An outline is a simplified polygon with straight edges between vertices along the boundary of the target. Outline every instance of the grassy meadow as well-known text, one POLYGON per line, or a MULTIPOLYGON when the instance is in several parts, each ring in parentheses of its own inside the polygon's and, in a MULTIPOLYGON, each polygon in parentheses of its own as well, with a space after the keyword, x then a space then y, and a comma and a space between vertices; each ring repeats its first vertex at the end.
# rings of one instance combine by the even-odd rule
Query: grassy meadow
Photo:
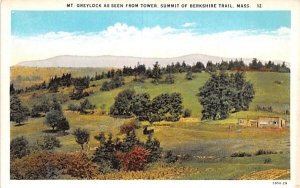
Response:
MULTIPOLYGON (((112 133, 114 138, 123 136, 119 133, 119 127, 129 119, 113 118, 106 114, 101 113, 101 105, 105 105, 105 111, 109 111, 118 93, 125 89, 133 89, 138 93, 148 92, 151 98, 163 93, 178 92, 182 95, 184 108, 188 108, 193 112, 190 118, 182 118, 177 122, 164 122, 154 123, 154 137, 159 140, 164 150, 171 150, 178 155, 191 154, 193 159, 170 165, 159 163, 153 164, 144 172, 138 172, 129 175, 141 179, 222 179, 226 180, 247 178, 251 174, 254 178, 256 172, 265 171, 271 175, 265 175, 265 179, 289 179, 290 159, 290 132, 288 128, 283 129, 261 128, 241 128, 235 127, 238 118, 256 118, 260 116, 279 116, 289 121, 289 115, 283 113, 290 108, 290 74, 286 73, 260 72, 246 72, 246 79, 254 84, 255 96, 248 111, 243 111, 232 114, 226 119, 214 121, 210 120, 201 121, 201 112, 202 108, 198 100, 197 94, 199 90, 211 76, 207 73, 200 73, 194 74, 195 78, 191 81, 185 80, 185 73, 175 74, 175 84, 162 84, 154 85, 149 78, 143 83, 133 81, 133 77, 125 77, 125 86, 109 91, 100 91, 100 86, 106 80, 92 81, 87 91, 92 93, 88 98, 96 107, 95 113, 85 115, 67 110, 68 104, 79 104, 80 101, 69 100, 68 97, 74 88, 60 88, 57 94, 49 94, 47 90, 26 93, 19 96, 24 105, 30 107, 44 97, 55 95, 61 100, 65 116, 70 124, 69 134, 77 128, 87 128, 91 134, 89 144, 84 146, 84 151, 91 156, 98 145, 98 141, 93 138, 102 130, 107 134, 112 133), (236 152, 245 152, 253 154, 260 149, 278 152, 274 154, 246 157, 229 157, 236 152), (273 106, 273 112, 255 111, 256 105, 273 106), (164 178, 154 175, 160 173, 167 174, 170 167, 170 172, 178 170, 178 176, 170 174, 164 178), (264 163, 266 158, 271 158, 271 163, 264 163), (271 172, 278 172, 279 175, 273 177, 271 172), (274 83, 281 80, 282 84, 274 83), (167 172, 160 172, 163 168, 167 172)), ((95 69, 83 68, 79 69, 63 68, 45 68, 13 67, 11 71, 11 78, 16 86, 25 86, 36 83, 47 82, 50 76, 59 75, 63 73, 71 72, 73 76, 95 75, 95 71, 99 73, 104 69, 95 69), (17 79, 20 75, 24 76, 35 75, 40 80, 28 81, 17 79)), ((44 135, 49 134, 50 129, 45 123, 45 117, 30 118, 20 127, 11 122, 11 139, 21 135, 25 136, 32 144, 44 135)), ((80 146, 76 143, 73 134, 58 137, 62 145, 57 151, 80 151, 80 146)), ((99 179, 127 179, 127 174, 114 173, 106 176, 99 177, 99 179)), ((137 130, 137 136, 145 142, 146 138, 141 128, 137 130)), ((148 122, 140 122, 142 126, 148 122)))

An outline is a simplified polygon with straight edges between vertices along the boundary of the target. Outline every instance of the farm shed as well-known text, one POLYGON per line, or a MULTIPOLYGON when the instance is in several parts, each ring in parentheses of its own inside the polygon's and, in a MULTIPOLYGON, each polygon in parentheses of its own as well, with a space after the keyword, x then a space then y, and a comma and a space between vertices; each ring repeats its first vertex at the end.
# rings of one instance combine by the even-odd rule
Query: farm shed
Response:
POLYGON ((279 117, 261 116, 256 119, 250 119, 242 118, 238 119, 238 126, 247 127, 268 128, 284 128, 288 127, 288 123, 287 125, 286 120, 280 117, 279 117))

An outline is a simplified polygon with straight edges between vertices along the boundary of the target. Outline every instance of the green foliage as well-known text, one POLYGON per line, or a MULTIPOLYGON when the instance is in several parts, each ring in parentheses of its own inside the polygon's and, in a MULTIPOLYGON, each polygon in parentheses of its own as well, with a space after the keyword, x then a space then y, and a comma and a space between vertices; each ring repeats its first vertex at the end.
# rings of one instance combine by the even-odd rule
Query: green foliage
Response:
POLYGON ((153 66, 153 68, 151 72, 151 76, 153 79, 152 83, 157 84, 158 84, 160 79, 161 79, 162 73, 160 66, 157 61, 153 66))
POLYGON ((56 148, 60 148, 61 146, 60 142, 57 138, 57 137, 51 135, 47 135, 43 137, 43 142, 38 144, 40 145, 38 146, 40 146, 42 150, 52 150, 56 148))
POLYGON ((93 156, 92 161, 98 163, 101 167, 101 172, 104 173, 108 172, 112 169, 119 169, 119 162, 116 157, 115 155, 116 149, 116 145, 113 141, 112 139, 112 135, 110 134, 107 140, 106 139, 104 135, 104 133, 100 133, 98 138, 96 139, 100 141, 100 145, 97 148, 93 156))
POLYGON ((166 77, 164 83, 169 84, 174 84, 175 83, 175 79, 174 75, 170 74, 166 74, 168 75, 166 77))
POLYGON ((152 134, 149 134, 146 142, 144 145, 144 147, 150 152, 149 154, 149 158, 148 156, 147 162, 154 162, 156 161, 161 157, 162 149, 160 146, 160 144, 159 140, 155 139, 154 140, 152 134))
POLYGON ((31 111, 31 117, 38 117, 42 114, 40 113, 45 113, 49 112, 51 106, 49 100, 47 99, 41 99, 37 102, 39 103, 34 104, 31 111))
POLYGON ((68 110, 75 111, 79 111, 79 106, 75 104, 69 104, 68 106, 68 110))
POLYGON ((171 121, 178 121, 180 118, 181 113, 182 115, 182 98, 180 93, 174 93, 170 94, 166 93, 163 93, 152 100, 151 112, 148 119, 149 119, 151 123, 151 120, 158 121, 164 120, 171 121))
POLYGON ((57 129, 63 132, 64 135, 66 133, 64 132, 70 129, 70 127, 69 123, 65 117, 63 117, 58 124, 57 129))
POLYGON ((236 152, 232 154, 231 157, 251 157, 252 155, 252 154, 244 152, 236 152))
POLYGON ((190 117, 192 112, 191 111, 191 110, 187 108, 187 110, 186 108, 183 112, 183 117, 185 118, 190 117))
POLYGON ((100 89, 102 91, 109 91, 113 89, 118 88, 124 85, 125 84, 124 82, 124 78, 121 76, 117 74, 115 74, 113 78, 112 78, 110 82, 107 82, 107 81, 103 83, 100 89))
POLYGON ((271 158, 267 158, 264 160, 264 164, 267 164, 272 163, 272 159, 271 158))
POLYGON ((13 121, 20 125, 23 122, 27 120, 27 115, 29 112, 30 111, 26 108, 22 106, 21 101, 17 95, 12 95, 10 98, 10 121, 13 121))
POLYGON ((166 152, 166 154, 164 158, 165 158, 165 162, 168 163, 175 163, 178 159, 178 158, 175 154, 174 156, 173 152, 170 150, 166 152))
POLYGON ((138 138, 137 137, 135 131, 131 131, 127 133, 125 138, 123 140, 119 145, 119 150, 123 152, 127 152, 135 146, 137 145, 141 145, 142 144, 138 138))
POLYGON ((256 157, 258 155, 267 155, 272 154, 276 154, 278 153, 273 151, 261 149, 259 150, 255 153, 256 157))
POLYGON ((135 91, 128 89, 119 93, 117 97, 116 96, 115 101, 113 105, 110 110, 110 114, 114 116, 128 117, 132 116, 131 103, 132 100, 134 96, 135 92, 135 91))
POLYGON ((208 61, 206 67, 205 71, 208 72, 216 72, 217 70, 217 66, 210 61, 208 61))
POLYGON ((252 84, 245 81, 243 73, 238 72, 229 76, 226 73, 222 72, 219 74, 213 74, 211 77, 200 90, 199 97, 200 95, 199 101, 203 107, 202 114, 202 119, 211 119, 215 120, 227 118, 231 112, 237 112, 243 110, 248 110, 250 103, 254 97, 255 92, 252 84))
POLYGON ((45 123, 52 128, 52 130, 58 129, 57 128, 61 125, 59 124, 63 121, 64 117, 62 112, 58 110, 53 110, 53 109, 51 110, 46 114, 45 123))
POLYGON ((21 137, 17 137, 12 140, 11 139, 10 146, 10 159, 13 160, 18 159, 16 158, 21 158, 29 154, 30 154, 29 144, 26 138, 22 136, 21 137))
POLYGON ((139 94, 135 94, 135 91, 131 90, 125 90, 117 94, 119 95, 115 98, 115 102, 111 109, 110 114, 114 116, 123 117, 129 117, 133 115, 137 116, 138 119, 142 121, 147 121, 152 122, 164 120, 171 121, 178 121, 182 113, 182 98, 180 93, 171 93, 173 94, 164 93, 155 97, 151 102, 149 94, 145 93, 139 94))
POLYGON ((205 71, 205 67, 203 63, 202 62, 198 62, 193 66, 192 67, 192 71, 195 72, 199 72, 202 73, 200 72, 205 71))
POLYGON ((89 87, 90 79, 88 76, 86 77, 82 77, 74 78, 73 80, 74 88, 77 90, 81 90, 81 91, 89 87))
POLYGON ((186 80, 193 80, 193 76, 192 71, 188 71, 185 76, 186 80))
POLYGON ((92 110, 96 108, 97 107, 93 104, 87 99, 86 99, 80 103, 79 111, 81 112, 85 112, 87 110, 92 110))
POLYGON ((142 121, 147 120, 147 119, 151 105, 150 96, 148 93, 143 93, 141 94, 135 94, 131 102, 131 109, 132 113, 136 115, 139 120, 142 121))
POLYGON ((87 144, 89 140, 90 134, 88 131, 89 130, 77 128, 73 133, 73 134, 75 137, 76 142, 80 145, 82 150, 83 150, 83 145, 86 143, 87 144))

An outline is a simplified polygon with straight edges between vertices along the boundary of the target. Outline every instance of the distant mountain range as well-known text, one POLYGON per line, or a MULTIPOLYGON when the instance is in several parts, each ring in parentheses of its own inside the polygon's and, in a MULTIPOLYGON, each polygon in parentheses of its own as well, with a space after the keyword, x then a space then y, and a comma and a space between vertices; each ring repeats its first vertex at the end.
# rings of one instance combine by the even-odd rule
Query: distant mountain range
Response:
MULTIPOLYGON (((157 60, 161 66, 165 66, 169 64, 178 62, 182 63, 183 61, 187 64, 191 65, 197 63, 195 62, 201 61, 205 66, 208 61, 212 61, 213 63, 217 63, 222 61, 222 60, 226 61, 238 59, 242 59, 237 57, 231 58, 219 57, 200 54, 192 54, 183 56, 168 58, 144 58, 140 57, 120 56, 112 56, 108 55, 100 56, 78 56, 66 55, 53 57, 48 59, 40 60, 26 61, 18 63, 16 66, 41 67, 114 67, 119 68, 125 66, 129 66, 134 67, 137 63, 144 64, 148 67, 152 67, 157 60)), ((248 64, 253 60, 250 58, 242 58, 245 64, 248 64)), ((282 63, 282 61, 272 60, 276 63, 282 63)), ((261 60, 263 63, 267 61, 261 60)))

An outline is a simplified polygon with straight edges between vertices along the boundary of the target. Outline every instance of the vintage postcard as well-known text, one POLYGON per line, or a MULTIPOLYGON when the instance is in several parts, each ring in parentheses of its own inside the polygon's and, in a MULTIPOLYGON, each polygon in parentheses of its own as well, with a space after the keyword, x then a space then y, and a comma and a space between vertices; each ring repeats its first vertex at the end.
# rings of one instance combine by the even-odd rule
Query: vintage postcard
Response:
POLYGON ((80 187, 87 184, 92 187, 110 186, 174 186, 259 187, 296 187, 299 176, 299 130, 298 125, 299 117, 299 2, 295 0, 281 1, 175 1, 80 1, 40 2, 32 0, 27 3, 20 1, 2 1, 1 8, 1 187, 60 186, 61 181, 67 186, 80 187))

